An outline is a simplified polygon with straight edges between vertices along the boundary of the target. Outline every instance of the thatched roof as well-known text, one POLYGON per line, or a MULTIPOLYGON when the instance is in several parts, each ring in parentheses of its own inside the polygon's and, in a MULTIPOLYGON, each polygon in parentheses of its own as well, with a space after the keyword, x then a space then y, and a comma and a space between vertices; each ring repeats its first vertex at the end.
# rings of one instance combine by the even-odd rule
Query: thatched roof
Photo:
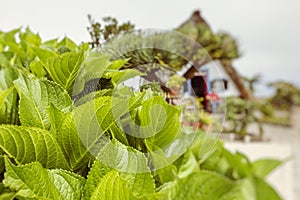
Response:
POLYGON ((177 28, 179 29, 187 25, 191 25, 196 26, 200 24, 202 24, 206 26, 206 27, 210 29, 210 27, 208 23, 206 21, 201 15, 200 10, 195 10, 190 18, 177 28))

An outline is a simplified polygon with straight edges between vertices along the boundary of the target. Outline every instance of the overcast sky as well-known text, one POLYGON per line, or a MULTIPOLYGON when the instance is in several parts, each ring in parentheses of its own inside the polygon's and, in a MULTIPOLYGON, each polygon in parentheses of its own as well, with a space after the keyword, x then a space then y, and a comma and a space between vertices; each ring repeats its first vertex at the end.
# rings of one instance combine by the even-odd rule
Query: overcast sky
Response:
MULTIPOLYGON (((67 35, 77 42, 88 41, 89 37, 86 27, 88 25, 87 14, 91 14, 95 19, 99 20, 103 17, 108 16, 116 17, 121 22, 130 20, 138 28, 157 28, 170 29, 175 28, 188 18, 195 9, 200 9, 204 18, 208 21, 214 31, 224 31, 228 32, 238 40, 243 56, 234 63, 239 72, 247 77, 259 73, 263 74, 263 81, 267 82, 280 79, 291 81, 300 86, 300 65, 299 61, 300 45, 299 39, 300 33, 300 0, 196 0, 87 0, 83 1, 69 0, 53 0, 49 1, 35 0, 10 0, 8 1, 2 1, 0 9, 0 30, 5 31, 22 26, 28 26, 35 32, 39 32, 42 37, 46 39, 67 35)), ((265 92, 262 88, 258 88, 260 93, 265 92)))

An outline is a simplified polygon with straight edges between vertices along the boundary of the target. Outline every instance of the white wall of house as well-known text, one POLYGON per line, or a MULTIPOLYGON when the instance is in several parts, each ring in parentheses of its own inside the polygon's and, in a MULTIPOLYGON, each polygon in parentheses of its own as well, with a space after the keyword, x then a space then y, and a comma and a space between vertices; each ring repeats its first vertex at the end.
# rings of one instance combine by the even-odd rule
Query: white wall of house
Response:
POLYGON ((215 91, 218 95, 220 98, 232 96, 240 96, 240 93, 235 84, 232 80, 231 78, 224 69, 221 64, 217 59, 216 61, 212 61, 208 63, 201 67, 200 66, 200 71, 203 71, 208 70, 208 78, 210 82, 214 81, 215 80, 219 80, 223 79, 227 80, 227 88, 226 90, 222 87, 215 91))

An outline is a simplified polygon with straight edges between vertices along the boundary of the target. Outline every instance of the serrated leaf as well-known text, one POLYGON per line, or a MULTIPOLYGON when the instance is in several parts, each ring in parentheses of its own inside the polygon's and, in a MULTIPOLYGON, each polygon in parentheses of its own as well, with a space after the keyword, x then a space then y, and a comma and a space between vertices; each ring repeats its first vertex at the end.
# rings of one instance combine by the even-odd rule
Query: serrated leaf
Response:
POLYGON ((58 126, 62 126, 61 127, 60 129, 57 129, 56 136, 57 140, 60 145, 65 156, 72 169, 76 171, 80 170, 82 168, 86 167, 87 165, 93 157, 82 143, 81 139, 80 139, 76 125, 73 118, 71 114, 67 114, 69 115, 66 115, 64 120, 62 124, 58 126))
POLYGON ((14 82, 17 90, 20 96, 19 112, 20 120, 22 125, 27 126, 39 127, 45 129, 50 129, 50 122, 49 115, 47 110, 51 102, 55 107, 61 110, 68 110, 72 107, 72 102, 67 92, 63 90, 60 86, 53 82, 46 80, 39 80, 35 78, 22 76, 14 82))
POLYGON ((93 164, 88 174, 86 183, 84 188, 83 195, 83 199, 86 200, 90 199, 91 196, 96 189, 101 180, 105 175, 106 174, 112 170, 111 168, 104 165, 97 159, 96 159, 93 164))
POLYGON ((71 113, 67 112, 64 112, 55 107, 51 102, 47 110, 47 111, 49 115, 50 121, 51 131, 56 134, 60 129, 63 123, 66 118, 71 113))
POLYGON ((53 179, 53 183, 58 190, 59 190, 62 195, 64 199, 74 200, 77 199, 81 199, 82 194, 82 190, 84 186, 86 180, 82 177, 69 171, 67 171, 59 169, 55 169, 53 170, 49 170, 49 174, 50 178, 52 175, 53 179))
POLYGON ((180 110, 174 106, 167 104, 161 96, 155 96, 143 102, 142 108, 139 114, 140 119, 141 123, 140 130, 140 137, 145 138, 147 146, 151 150, 155 150, 155 148, 164 148, 168 146, 176 137, 180 131, 180 124, 179 120, 180 110))
POLYGON ((14 88, 12 86, 11 88, 1 91, 0 92, 0 109, 4 106, 6 99, 11 92, 12 92, 14 88))
POLYGON ((67 48, 71 50, 73 50, 77 48, 77 47, 76 43, 69 38, 67 37, 65 37, 56 45, 61 46, 62 46, 67 48))
POLYGON ((128 183, 128 185, 133 192, 133 194, 137 197, 145 197, 155 192, 155 185, 154 180, 150 172, 138 173, 132 173, 120 172, 120 177, 121 175, 122 179, 127 181, 128 183))
POLYGON ((27 199, 58 199, 67 200, 80 199, 81 191, 84 184, 83 178, 79 176, 66 171, 60 170, 48 170, 43 168, 41 164, 37 162, 31 163, 27 165, 21 166, 15 166, 6 158, 5 160, 6 168, 4 184, 17 192, 16 194, 18 198, 19 197, 27 199))
POLYGON ((85 88, 85 85, 88 81, 101 78, 105 71, 111 63, 108 56, 104 55, 101 55, 95 52, 93 52, 95 53, 90 55, 85 59, 84 63, 84 67, 81 68, 74 84, 73 91, 73 96, 75 96, 83 92, 85 88))
POLYGON ((139 95, 127 99, 108 97, 103 97, 97 98, 82 105, 73 110, 72 114, 66 117, 60 129, 57 133, 57 138, 61 146, 73 169, 77 169, 85 165, 93 156, 97 156, 100 150, 103 146, 102 142, 107 143, 103 134, 109 131, 113 131, 112 135, 116 138, 121 138, 115 135, 119 133, 115 131, 114 126, 116 125, 116 121, 120 119, 120 117, 127 113, 137 105, 138 99, 141 99, 139 95), (129 104, 124 103, 129 101, 129 104))
POLYGON ((18 164, 26 164, 31 162, 36 161, 40 162, 45 168, 58 168, 69 169, 68 164, 54 136, 49 132, 45 130, 37 128, 30 127, 26 127, 7 125, 2 125, 0 128, 0 147, 8 156, 13 158, 18 164))
POLYGON ((73 88, 72 89, 75 80, 84 60, 84 52, 82 51, 77 52, 73 51, 71 52, 65 53, 59 56, 55 57, 49 58, 47 64, 45 67, 49 74, 52 79, 70 93, 71 93, 73 88))
POLYGON ((44 66, 46 66, 49 59, 55 57, 59 55, 53 51, 48 50, 37 46, 35 45, 30 45, 30 49, 31 47, 33 51, 39 59, 43 65, 44 66))
POLYGON ((132 192, 125 181, 121 179, 121 178, 118 171, 112 170, 112 171, 108 173, 102 178, 100 182, 90 199, 93 200, 117 200, 115 199, 122 200, 132 200, 136 199, 132 192))
POLYGON ((13 88, 13 82, 16 78, 17 80, 17 75, 14 69, 12 68, 5 68, 7 69, 0 70, 0 92, 2 93, 0 98, 3 99, 0 101, 2 101, 0 105, 0 123, 7 124, 18 124, 18 114, 17 109, 18 111, 17 104, 17 94, 16 90, 9 88, 13 88), (4 104, 3 102, 4 99, 4 104))
POLYGON ((178 183, 178 188, 176 194, 173 198, 176 200, 187 200, 204 199, 202 200, 211 199, 215 199, 215 200, 219 199, 225 194, 233 187, 233 183, 226 178, 220 175, 216 174, 212 172, 205 171, 201 171, 201 172, 194 173, 187 177, 183 179, 180 179, 178 183))
POLYGON ((114 140, 110 142, 107 142, 107 144, 100 152, 98 158, 102 163, 108 166, 119 170, 120 171, 129 172, 127 173, 145 172, 149 172, 149 170, 147 164, 147 160, 143 153, 140 152, 136 150, 129 146, 126 146, 122 144, 116 140, 114 140))
POLYGON ((6 68, 1 70, 0 71, 0 88, 1 90, 5 90, 13 86, 13 81, 17 79, 18 77, 17 73, 16 73, 15 69, 11 68, 6 68))

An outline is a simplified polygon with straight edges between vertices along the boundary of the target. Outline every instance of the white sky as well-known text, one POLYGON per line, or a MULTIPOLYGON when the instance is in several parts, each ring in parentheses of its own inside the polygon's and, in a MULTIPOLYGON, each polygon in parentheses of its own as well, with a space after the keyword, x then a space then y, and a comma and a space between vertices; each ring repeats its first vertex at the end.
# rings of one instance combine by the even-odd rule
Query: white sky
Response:
MULTIPOLYGON (((87 14, 91 14, 97 21, 103 17, 110 16, 116 17, 121 22, 130 20, 138 28, 157 28, 170 29, 175 28, 188 18, 195 9, 200 9, 204 17, 215 31, 225 31, 230 33, 238 40, 243 56, 235 61, 235 66, 242 75, 251 76, 258 73, 263 74, 264 82, 281 79, 292 81, 300 86, 300 65, 299 61, 300 45, 299 39, 300 33, 300 0, 196 0, 99 0, 88 0, 84 1, 58 0, 45 1, 39 0, 2 0, 0 10, 0 30, 5 31, 27 25, 35 32, 39 32, 43 39, 48 39, 57 37, 67 35, 76 42, 89 41, 89 36, 85 26, 88 26, 87 14)), ((266 92, 262 88, 259 92, 266 92)))

